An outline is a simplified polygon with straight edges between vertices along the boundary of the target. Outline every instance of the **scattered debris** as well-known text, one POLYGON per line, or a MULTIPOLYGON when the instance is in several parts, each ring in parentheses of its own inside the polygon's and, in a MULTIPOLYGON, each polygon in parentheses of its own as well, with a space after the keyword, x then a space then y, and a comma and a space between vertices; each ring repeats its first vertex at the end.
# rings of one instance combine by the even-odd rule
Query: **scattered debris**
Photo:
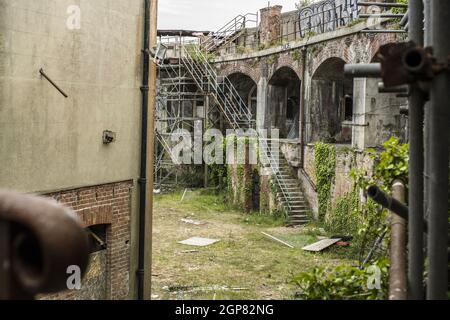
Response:
POLYGON ((198 253, 201 251, 197 250, 184 250, 179 253, 186 254, 198 253))
POLYGON ((193 246, 197 246, 202 247, 211 245, 216 243, 220 241, 220 240, 215 239, 211 239, 198 237, 193 237, 191 238, 183 241, 177 242, 180 244, 193 246))
POLYGON ((183 194, 182 199, 181 198, 180 202, 183 202, 187 193, 189 190, 187 189, 186 188, 183 194))
POLYGON ((198 226, 205 225, 205 223, 203 222, 190 219, 184 219, 186 218, 182 219, 181 220, 181 221, 187 224, 190 224, 198 226))
POLYGON ((305 247, 301 249, 305 251, 316 252, 320 252, 334 245, 342 240, 343 239, 323 239, 325 240, 320 240, 320 241, 305 247))
POLYGON ((183 286, 163 287, 162 289, 170 292, 174 294, 177 294, 181 292, 186 293, 204 292, 219 291, 246 291, 250 290, 248 288, 234 287, 220 286, 217 285, 208 287, 188 286, 183 286))
POLYGON ((294 249, 295 247, 275 237, 271 235, 264 232, 260 232, 267 237, 284 245, 290 248, 294 249))
POLYGON ((339 239, 344 242, 349 242, 353 240, 354 238, 351 236, 341 236, 337 235, 339 236, 333 236, 329 238, 332 239, 339 239))
POLYGON ((347 247, 351 246, 351 243, 349 242, 343 241, 339 241, 341 242, 337 242, 336 245, 340 247, 347 247))

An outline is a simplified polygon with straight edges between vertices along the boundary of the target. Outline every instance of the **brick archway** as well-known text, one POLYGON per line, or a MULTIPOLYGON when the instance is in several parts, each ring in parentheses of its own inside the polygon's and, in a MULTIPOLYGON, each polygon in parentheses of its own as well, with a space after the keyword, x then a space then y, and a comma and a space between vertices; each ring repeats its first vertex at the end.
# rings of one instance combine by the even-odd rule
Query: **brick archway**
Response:
POLYGON ((294 61, 290 54, 283 54, 285 55, 281 55, 278 59, 278 62, 276 66, 276 68, 273 72, 273 74, 276 74, 280 69, 284 68, 288 68, 295 72, 299 79, 302 81, 302 73, 300 68, 298 68, 294 67, 295 62, 294 61))
POLYGON ((261 74, 259 66, 251 67, 248 63, 244 62, 237 62, 233 64, 227 64, 225 68, 219 70, 218 75, 221 76, 227 77, 232 74, 239 73, 240 73, 247 76, 253 80, 256 84, 258 83, 261 77, 261 74))

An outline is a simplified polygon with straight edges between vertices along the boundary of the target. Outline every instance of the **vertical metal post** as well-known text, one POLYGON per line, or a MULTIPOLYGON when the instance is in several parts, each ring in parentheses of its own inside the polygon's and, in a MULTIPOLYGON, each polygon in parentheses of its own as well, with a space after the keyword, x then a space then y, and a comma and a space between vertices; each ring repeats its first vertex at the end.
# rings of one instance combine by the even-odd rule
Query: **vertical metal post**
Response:
MULTIPOLYGON (((144 300, 151 300, 152 278, 152 244, 153 222, 153 197, 154 177, 153 173, 154 163, 155 141, 155 119, 156 97, 157 67, 156 63, 150 63, 149 82, 149 99, 147 125, 148 125, 147 154, 148 165, 147 169, 148 189, 146 195, 147 200, 145 224, 145 243, 147 244, 145 248, 145 255, 146 275, 144 281, 144 300)), ((158 0, 151 0, 150 7, 150 48, 155 48, 157 45, 157 24, 158 0)))
MULTIPOLYGON (((425 154, 424 173, 424 215, 425 221, 428 221, 429 213, 429 204, 430 176, 430 146, 431 142, 430 137, 430 129, 432 125, 430 120, 431 112, 431 104, 428 100, 425 105, 425 110, 424 123, 425 121, 424 140, 425 146, 424 150, 425 154)), ((426 47, 431 46, 432 42, 431 25, 432 16, 431 15, 431 0, 424 0, 424 10, 425 14, 424 25, 424 46, 426 47)), ((427 236, 424 235, 424 251, 427 252, 427 236)))
MULTIPOLYGON (((429 165, 430 160, 429 157, 429 147, 430 143, 429 136, 429 129, 431 126, 430 121, 430 112, 431 108, 429 100, 425 106, 425 131, 424 136, 425 145, 424 184, 424 215, 427 220, 429 213, 428 201, 429 195, 429 178, 430 174, 429 165)), ((432 39, 431 28, 431 0, 424 0, 425 23, 424 26, 424 46, 431 46, 432 39)), ((426 243, 425 246, 426 249, 426 243)))
POLYGON ((301 145, 300 152, 300 168, 304 170, 305 159, 306 129, 305 127, 306 123, 305 119, 306 117, 306 77, 306 68, 307 50, 306 46, 301 49, 302 55, 302 68, 301 91, 300 105, 299 128, 299 137, 301 145))
MULTIPOLYGON (((407 287, 406 264, 406 239, 407 221, 403 218, 393 212, 391 215, 391 234, 390 257, 391 262, 390 273, 389 296, 389 300, 407 300, 407 287)), ((395 180, 392 188, 393 192, 393 198, 403 203, 405 202, 405 186, 403 182, 399 180, 395 180)))
MULTIPOLYGON (((145 238, 146 231, 145 227, 148 204, 147 201, 148 188, 147 177, 148 161, 147 157, 148 133, 148 103, 149 81, 150 47, 149 43, 150 15, 150 0, 144 0, 144 13, 143 68, 143 77, 141 89, 142 97, 141 131, 140 169, 139 186, 139 246, 138 259, 137 282, 137 294, 138 300, 144 300, 145 274, 145 249, 146 245, 145 238)), ((153 166, 151 169, 153 174, 153 166)))
POLYGON ((10 272, 9 268, 10 262, 9 263, 10 256, 9 252, 10 246, 9 248, 10 243, 9 234, 9 223, 2 220, 0 220, 0 300, 8 300, 11 298, 10 277, 10 272))
MULTIPOLYGON (((208 128, 209 126, 209 107, 210 103, 209 100, 209 96, 205 96, 204 99, 204 114, 203 129, 205 133, 208 128)), ((204 187, 207 188, 208 188, 209 184, 209 167, 207 163, 205 161, 204 163, 204 187)))
MULTIPOLYGON (((424 172, 424 107, 425 99, 424 94, 420 88, 416 85, 412 85, 409 101, 409 141, 410 145, 409 194, 409 212, 410 210, 409 225, 408 276, 409 298, 415 300, 419 300, 424 298, 423 281, 424 260, 423 245, 423 218, 424 182, 423 180, 424 172)), ((424 9, 422 0, 410 0, 409 5, 409 39, 422 47, 424 36, 423 29, 424 9)))
MULTIPOLYGON (((430 179, 429 202, 430 211, 429 228, 429 264, 427 298, 431 300, 447 300, 448 272, 448 200, 449 178, 449 134, 450 112, 450 75, 448 71, 436 74, 432 84, 430 96, 431 102, 430 120, 431 124, 430 133, 430 179)), ((432 0, 431 5, 432 27, 432 43, 435 56, 439 62, 447 62, 450 54, 450 0, 432 0)))

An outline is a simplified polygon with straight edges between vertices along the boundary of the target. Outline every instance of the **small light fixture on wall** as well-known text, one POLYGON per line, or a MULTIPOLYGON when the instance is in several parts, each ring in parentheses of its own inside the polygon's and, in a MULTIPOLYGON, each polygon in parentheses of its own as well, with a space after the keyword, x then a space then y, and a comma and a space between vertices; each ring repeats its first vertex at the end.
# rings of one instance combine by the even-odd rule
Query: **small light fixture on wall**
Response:
POLYGON ((105 130, 103 133, 103 144, 108 145, 116 141, 116 133, 108 130, 105 130))

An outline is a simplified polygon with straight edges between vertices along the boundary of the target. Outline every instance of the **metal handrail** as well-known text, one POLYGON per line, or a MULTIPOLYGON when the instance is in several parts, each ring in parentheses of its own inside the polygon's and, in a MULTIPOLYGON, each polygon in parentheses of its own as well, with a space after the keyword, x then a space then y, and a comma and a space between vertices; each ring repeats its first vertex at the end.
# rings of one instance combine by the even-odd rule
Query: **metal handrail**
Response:
POLYGON ((258 14, 248 13, 244 15, 238 15, 217 31, 208 35, 209 39, 201 45, 202 49, 207 53, 211 52, 214 49, 224 44, 232 38, 232 37, 246 28, 248 22, 255 22, 256 26, 258 23, 258 14), (257 17, 253 20, 248 17, 257 17))
POLYGON ((201 51, 198 46, 190 46, 191 53, 188 48, 184 47, 182 58, 183 61, 199 87, 204 89, 205 85, 207 85, 210 92, 212 92, 222 110, 232 126, 239 129, 239 122, 251 124, 252 116, 250 111, 228 78, 219 83, 217 74, 204 55, 201 51), (203 83, 205 79, 207 83, 203 83))
POLYGON ((261 149, 266 160, 270 167, 273 176, 274 176, 280 191, 284 200, 282 203, 286 210, 287 210, 286 214, 292 212, 292 207, 290 201, 289 194, 287 186, 284 182, 279 175, 280 173, 279 160, 278 163, 278 167, 276 167, 272 161, 273 157, 271 150, 268 145, 267 141, 270 139, 264 139, 260 138, 259 140, 262 145, 261 149))

